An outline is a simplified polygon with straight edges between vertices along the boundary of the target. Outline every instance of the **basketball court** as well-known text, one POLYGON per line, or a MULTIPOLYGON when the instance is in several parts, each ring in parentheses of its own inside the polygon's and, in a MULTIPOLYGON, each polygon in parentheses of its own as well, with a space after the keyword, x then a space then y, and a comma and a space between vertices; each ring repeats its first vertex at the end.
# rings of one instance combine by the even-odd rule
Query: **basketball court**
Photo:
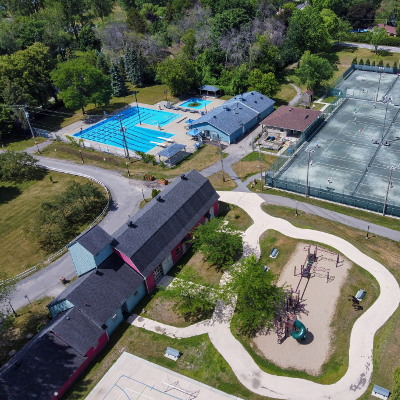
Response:
POLYGON ((230 395, 170 370, 128 353, 124 352, 86 398, 88 400, 189 400, 241 400, 240 398, 230 395))
POLYGON ((347 97, 340 100, 336 110, 331 115, 327 115, 326 122, 312 140, 304 143, 302 147, 292 159, 274 178, 275 186, 305 194, 308 179, 309 195, 320 197, 377 211, 382 210, 387 195, 387 212, 396 208, 395 214, 399 213, 400 201, 400 108, 390 95, 395 85, 400 84, 398 76, 394 74, 384 74, 356 70, 339 86, 346 87, 347 97), (364 99, 353 96, 354 90, 365 90, 372 98, 364 99), (364 83, 365 89, 360 88, 360 82, 364 83))

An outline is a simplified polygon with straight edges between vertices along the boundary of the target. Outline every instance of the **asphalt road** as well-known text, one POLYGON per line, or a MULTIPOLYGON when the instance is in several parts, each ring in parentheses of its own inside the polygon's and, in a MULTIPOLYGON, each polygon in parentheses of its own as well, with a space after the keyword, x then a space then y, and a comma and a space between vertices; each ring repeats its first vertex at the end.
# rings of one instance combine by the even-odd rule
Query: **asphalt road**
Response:
MULTIPOLYGON (((376 48, 372 45, 364 43, 343 42, 338 43, 338 42, 335 44, 339 45, 352 47, 363 48, 374 50, 376 48)), ((388 46, 379 46, 377 51, 388 51, 394 53, 400 53, 400 47, 388 46)))

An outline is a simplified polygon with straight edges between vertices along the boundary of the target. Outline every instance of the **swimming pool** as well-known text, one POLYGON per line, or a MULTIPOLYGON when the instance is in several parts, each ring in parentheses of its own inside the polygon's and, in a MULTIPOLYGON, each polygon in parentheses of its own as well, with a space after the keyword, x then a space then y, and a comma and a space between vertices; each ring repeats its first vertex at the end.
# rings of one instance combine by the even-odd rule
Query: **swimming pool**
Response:
POLYGON ((182 115, 173 113, 140 107, 132 107, 116 115, 106 119, 80 132, 73 135, 75 137, 85 139, 104 144, 121 148, 125 148, 121 131, 121 122, 125 129, 125 136, 128 149, 132 151, 139 151, 146 152, 152 149, 159 143, 162 143, 175 135, 164 131, 150 129, 140 126, 140 122, 156 126, 163 126, 180 117, 182 115))
POLYGON ((195 109, 199 109, 203 108, 207 105, 211 103, 212 101, 205 100, 197 98, 191 98, 178 106, 182 107, 186 107, 195 109), (192 103, 199 103, 199 105, 194 106, 189 104, 191 104, 192 103))

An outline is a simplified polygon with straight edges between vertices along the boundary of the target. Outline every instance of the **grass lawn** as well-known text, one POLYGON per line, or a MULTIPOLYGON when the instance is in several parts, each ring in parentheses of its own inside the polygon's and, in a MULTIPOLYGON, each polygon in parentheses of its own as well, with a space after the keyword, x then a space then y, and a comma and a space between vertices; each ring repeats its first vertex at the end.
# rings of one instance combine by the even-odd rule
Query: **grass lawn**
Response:
POLYGON ((219 171, 208 177, 209 180, 213 186, 217 191, 232 190, 238 186, 235 182, 226 172, 223 175, 222 171, 219 171), (225 180, 222 179, 224 178, 225 180))
POLYGON ((20 350, 29 340, 26 336, 29 334, 33 335, 40 331, 45 324, 49 321, 50 315, 46 306, 53 298, 46 297, 39 300, 34 301, 30 304, 18 310, 18 316, 15 317, 11 317, 11 323, 9 328, 4 331, 0 337, 0 365, 2 365, 11 358, 8 354, 11 350, 20 350))
POLYGON ((83 400, 107 371, 124 351, 128 352, 162 366, 221 390, 247 400, 272 400, 265 397, 259 396, 249 391, 241 385, 229 366, 210 341, 207 335, 203 335, 186 339, 175 339, 147 331, 141 328, 137 328, 124 323, 114 332, 110 342, 97 359, 96 363, 92 364, 89 368, 65 396, 66 400, 83 400), (182 354, 177 362, 164 357, 165 350, 167 346, 178 349, 182 354))
MULTIPOLYGON (((129 168, 132 178, 137 179, 143 179, 144 174, 150 174, 157 178, 166 178, 170 179, 180 174, 188 171, 194 169, 199 171, 217 162, 220 158, 218 148, 211 145, 205 145, 176 167, 172 168, 163 168, 159 165, 155 165, 132 159, 129 168)), ((65 143, 61 142, 55 142, 46 147, 42 152, 43 156, 73 161, 81 164, 80 150, 85 163, 107 169, 118 170, 127 176, 126 159, 119 157, 65 143)))
MULTIPOLYGON (((35 146, 35 144, 34 139, 30 138, 31 139, 21 138, 20 139, 14 142, 8 143, 3 146, 2 145, 2 150, 19 151, 25 150, 27 148, 35 146)), ((41 143, 45 141, 46 139, 42 137, 36 137, 35 141, 37 142, 35 143, 41 143)))
POLYGON ((325 103, 332 103, 336 100, 337 100, 338 97, 334 96, 328 96, 330 97, 325 97, 322 101, 325 103))
POLYGON ((235 205, 225 203, 220 201, 219 204, 219 212, 218 216, 224 218, 224 220, 228 221, 228 225, 237 230, 244 231, 252 225, 253 221, 249 215, 241 208, 235 205))
MULTIPOLYGON (((332 336, 332 340, 330 356, 324 364, 320 375, 314 376, 308 374, 304 372, 291 369, 284 369, 265 359, 257 350, 251 339, 241 335, 236 332, 234 319, 232 325, 232 331, 250 353, 256 363, 265 371, 269 373, 306 379, 325 384, 330 384, 335 382, 341 378, 346 372, 348 365, 348 352, 351 330, 357 318, 370 307, 377 298, 379 294, 379 285, 373 276, 359 266, 353 265, 342 287, 331 324, 332 336), (364 288, 368 294, 362 302, 363 310, 358 312, 354 310, 350 301, 348 301, 349 295, 354 295, 360 287, 364 288)), ((295 249, 298 243, 303 242, 308 242, 287 237, 275 231, 267 231, 261 238, 260 242, 262 254, 261 260, 268 259, 268 265, 275 274, 279 275, 295 249), (275 260, 269 259, 269 254, 272 247, 276 247, 281 251, 275 260)), ((319 245, 326 248, 328 246, 319 245)))
POLYGON ((38 215, 41 203, 52 200, 54 196, 65 190, 68 183, 73 181, 83 183, 87 183, 88 179, 55 172, 51 172, 54 183, 49 180, 49 174, 41 180, 26 182, 19 184, 15 184, 3 182, 0 188, 0 239, 1 271, 10 276, 13 276, 43 261, 49 253, 41 249, 37 243, 29 236, 25 234, 25 228, 29 226, 38 215))
MULTIPOLYGON (((137 91, 137 102, 152 105, 166 99, 165 91, 169 89, 164 85, 154 85, 141 88, 137 88, 128 82, 127 81, 127 86, 129 94, 124 97, 112 97, 109 106, 97 107, 93 104, 90 104, 85 107, 86 115, 103 115, 103 111, 111 113, 127 105, 135 102, 134 91, 137 91)), ((81 110, 73 111, 64 107, 62 107, 54 111, 51 116, 47 116, 34 122, 34 126, 48 130, 55 131, 67 126, 84 118, 82 114, 81 110)), ((174 97, 173 98, 168 91, 167 96, 168 101, 176 102, 178 99, 174 97)))
POLYGON ((297 94, 295 89, 288 83, 283 83, 280 88, 278 92, 274 97, 273 95, 273 100, 275 100, 275 106, 276 108, 282 105, 287 105, 296 95, 297 94))
POLYGON ((319 111, 326 105, 318 103, 313 103, 311 106, 312 109, 318 111, 319 111))
POLYGON ((261 162, 259 158, 259 154, 256 150, 244 157, 238 162, 232 165, 233 170, 242 181, 246 180, 249 177, 260 172, 260 166, 262 171, 264 171, 270 167, 276 160, 276 156, 271 155, 267 154, 261 153, 261 162))
POLYGON ((400 230, 400 221, 399 219, 381 215, 376 213, 365 211, 361 209, 353 208, 330 202, 303 196, 293 193, 271 188, 265 188, 260 191, 259 179, 254 186, 248 185, 249 189, 257 193, 262 193, 280 196, 290 198, 298 201, 320 207, 349 216, 361 219, 365 221, 386 227, 390 229, 400 230))
MULTIPOLYGON (((298 227, 322 230, 339 236, 347 240, 365 253, 378 261, 388 268, 398 281, 400 281, 400 270, 398 260, 398 255, 400 251, 400 243, 374 235, 370 235, 370 240, 365 240, 365 232, 336 223, 331 222, 322 218, 302 213, 296 217, 291 209, 275 206, 264 206, 268 213, 274 216, 284 218, 298 227)), ((393 388, 393 375, 394 371, 399 364, 398 357, 398 349, 400 342, 400 312, 398 308, 396 312, 378 332, 374 341, 374 373, 373 382, 388 388, 393 388)), ((369 388, 366 392, 360 399, 366 400, 371 398, 369 394, 372 389, 372 382, 369 388)))

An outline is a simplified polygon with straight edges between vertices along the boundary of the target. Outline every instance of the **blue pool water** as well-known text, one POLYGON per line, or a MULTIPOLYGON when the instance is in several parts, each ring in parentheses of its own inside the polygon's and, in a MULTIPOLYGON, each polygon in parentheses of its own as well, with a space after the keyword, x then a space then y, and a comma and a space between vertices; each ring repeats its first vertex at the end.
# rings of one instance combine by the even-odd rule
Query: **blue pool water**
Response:
POLYGON ((139 151, 146 152, 154 148, 157 144, 166 141, 162 138, 170 138, 175 135, 156 129, 149 129, 140 126, 140 121, 150 125, 159 126, 163 126, 180 117, 182 115, 173 113, 141 107, 132 107, 118 114, 113 116, 75 134, 73 136, 124 149, 123 136, 120 130, 121 125, 120 120, 122 121, 122 125, 126 128, 125 135, 127 146, 131 151, 139 151))
POLYGON ((211 103, 212 101, 205 100, 197 98, 191 98, 178 106, 183 107, 185 107, 197 109, 200 109, 211 103), (189 106, 190 103, 201 103, 197 106, 189 106))

